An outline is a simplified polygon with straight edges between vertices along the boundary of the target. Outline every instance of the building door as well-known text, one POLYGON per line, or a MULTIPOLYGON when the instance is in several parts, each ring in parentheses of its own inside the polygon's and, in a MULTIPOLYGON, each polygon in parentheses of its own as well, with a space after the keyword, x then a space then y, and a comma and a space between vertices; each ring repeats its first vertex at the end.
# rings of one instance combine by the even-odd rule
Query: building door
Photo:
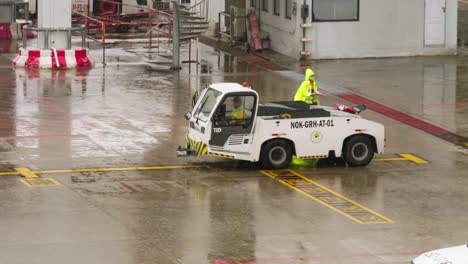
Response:
POLYGON ((445 45, 445 25, 446 17, 445 19, 446 11, 446 0, 425 0, 425 46, 434 45, 445 45))

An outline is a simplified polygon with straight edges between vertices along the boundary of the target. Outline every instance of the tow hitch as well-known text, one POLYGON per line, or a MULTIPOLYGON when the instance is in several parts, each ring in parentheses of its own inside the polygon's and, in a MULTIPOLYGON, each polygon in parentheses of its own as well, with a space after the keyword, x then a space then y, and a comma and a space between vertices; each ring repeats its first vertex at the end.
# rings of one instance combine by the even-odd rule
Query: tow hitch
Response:
POLYGON ((208 150, 208 146, 206 145, 201 141, 196 141, 192 139, 187 135, 185 137, 186 143, 186 147, 179 146, 177 149, 177 157, 198 156, 206 154, 207 154, 208 150))
POLYGON ((193 156, 197 156, 197 152, 194 150, 188 147, 189 148, 184 148, 180 146, 177 149, 177 157, 184 157, 193 156))

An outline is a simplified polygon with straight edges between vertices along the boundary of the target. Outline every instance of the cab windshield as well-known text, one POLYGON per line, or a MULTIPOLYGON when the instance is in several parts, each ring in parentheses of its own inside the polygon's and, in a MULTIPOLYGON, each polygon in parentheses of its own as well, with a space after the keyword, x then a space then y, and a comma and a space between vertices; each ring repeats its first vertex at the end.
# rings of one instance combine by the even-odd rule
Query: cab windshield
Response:
POLYGON ((198 107, 194 113, 194 117, 204 122, 207 122, 211 113, 213 110, 217 102, 218 97, 221 95, 221 92, 215 90, 210 88, 209 87, 207 91, 201 100, 201 102, 198 106, 198 107))

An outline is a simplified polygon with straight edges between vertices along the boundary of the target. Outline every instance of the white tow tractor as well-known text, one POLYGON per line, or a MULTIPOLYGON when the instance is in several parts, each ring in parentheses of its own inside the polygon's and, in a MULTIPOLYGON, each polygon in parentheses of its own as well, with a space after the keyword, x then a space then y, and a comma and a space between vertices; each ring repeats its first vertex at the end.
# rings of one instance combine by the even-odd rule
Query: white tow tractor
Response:
POLYGON ((301 159, 317 159, 331 157, 342 157, 351 166, 365 166, 371 161, 375 153, 383 154, 384 146, 384 126, 378 123, 367 120, 358 115, 360 111, 364 110, 365 106, 348 107, 340 104, 336 108, 321 106, 314 106, 301 102, 283 102, 259 103, 259 94, 249 87, 235 83, 216 83, 208 86, 202 91, 191 113, 187 113, 185 117, 189 122, 189 131, 185 138, 187 146, 178 148, 178 156, 196 155, 198 156, 207 154, 217 156, 260 163, 262 168, 273 169, 279 169, 286 168, 290 163, 293 155, 301 159))

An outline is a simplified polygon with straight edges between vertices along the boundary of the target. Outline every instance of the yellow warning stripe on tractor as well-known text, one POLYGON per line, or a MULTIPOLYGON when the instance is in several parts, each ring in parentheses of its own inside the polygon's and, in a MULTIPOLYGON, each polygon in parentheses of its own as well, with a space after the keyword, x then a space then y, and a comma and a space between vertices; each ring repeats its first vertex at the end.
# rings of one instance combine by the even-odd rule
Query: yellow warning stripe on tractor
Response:
POLYGON ((198 156, 202 155, 207 154, 208 150, 208 146, 201 141, 196 141, 192 139, 187 135, 185 135, 185 139, 188 146, 188 147, 192 148, 196 151, 197 155, 198 156))
POLYGON ((218 153, 212 152, 208 152, 209 155, 217 156, 227 158, 232 158, 233 160, 234 156, 232 155, 230 155, 218 153))
POLYGON ((326 155, 317 155, 313 156, 301 156, 298 158, 303 159, 319 159, 328 158, 328 156, 326 155))
POLYGON ((201 142, 197 142, 195 146, 196 146, 195 149, 198 156, 206 154, 208 151, 208 145, 207 147, 204 143, 200 141, 201 142))

